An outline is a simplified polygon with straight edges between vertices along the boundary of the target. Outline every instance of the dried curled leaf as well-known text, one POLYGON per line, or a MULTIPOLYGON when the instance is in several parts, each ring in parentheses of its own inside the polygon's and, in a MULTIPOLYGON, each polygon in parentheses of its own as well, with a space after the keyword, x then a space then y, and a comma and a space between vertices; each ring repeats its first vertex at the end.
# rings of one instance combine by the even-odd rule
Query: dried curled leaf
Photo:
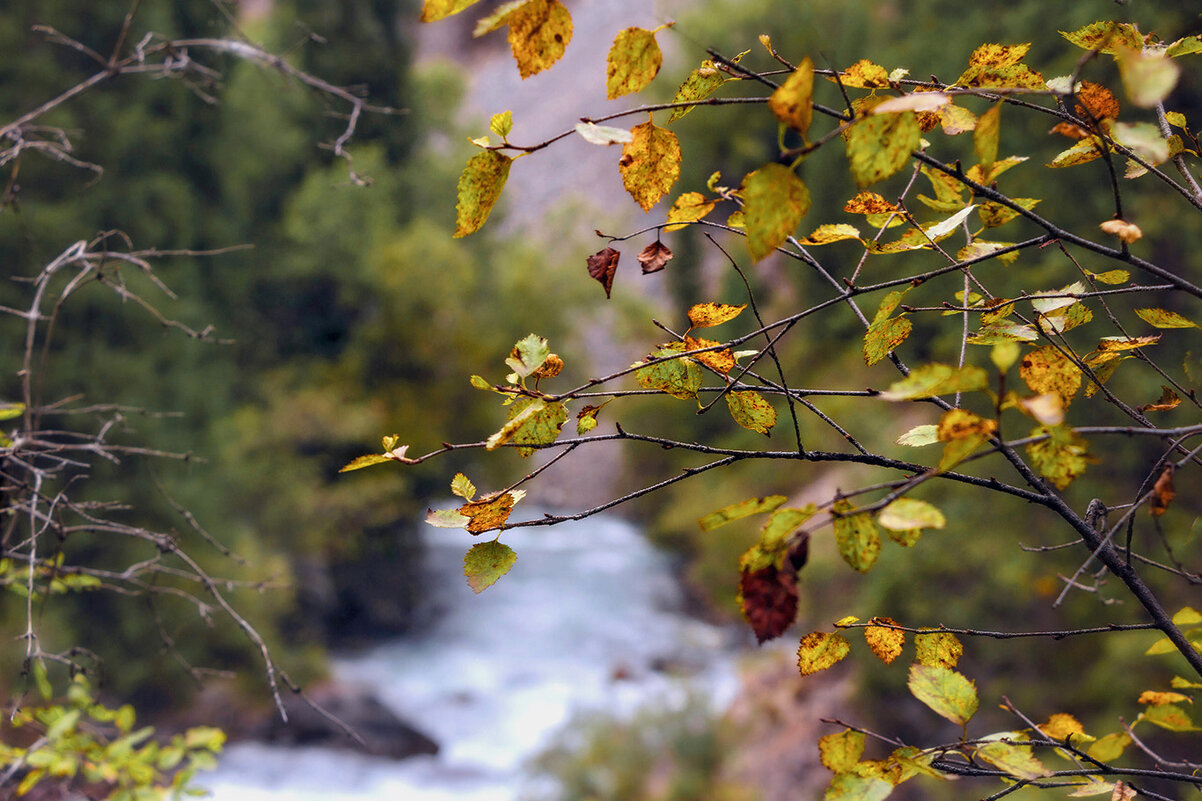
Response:
POLYGON ((657 272, 663 269, 668 261, 673 258, 673 253, 667 246, 657 240, 644 248, 636 257, 642 266, 642 273, 647 274, 657 272))
POLYGON ((612 287, 618 263, 620 259, 620 252, 611 247, 607 247, 587 258, 587 269, 590 276, 602 284, 608 300, 611 295, 612 287))

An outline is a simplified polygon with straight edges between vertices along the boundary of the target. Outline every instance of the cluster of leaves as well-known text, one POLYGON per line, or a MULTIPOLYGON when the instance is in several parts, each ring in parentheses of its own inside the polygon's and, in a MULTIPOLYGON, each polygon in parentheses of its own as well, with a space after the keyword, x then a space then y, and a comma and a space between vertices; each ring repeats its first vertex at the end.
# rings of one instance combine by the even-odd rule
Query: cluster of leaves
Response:
MULTIPOLYGON (((1030 44, 982 43, 954 81, 918 80, 864 59, 840 70, 817 70, 810 58, 788 62, 765 36, 760 42, 781 70, 751 70, 746 52, 729 59, 714 51, 682 82, 672 102, 585 120, 563 134, 530 146, 511 143, 512 113, 491 120, 499 145, 482 136, 459 182, 457 237, 478 231, 501 195, 511 162, 575 134, 598 146, 623 145, 617 167, 627 192, 648 213, 669 195, 681 175, 682 151, 676 132, 655 122, 657 111, 671 124, 702 104, 756 103, 766 107, 777 131, 778 157, 747 172, 735 187, 713 172, 705 189, 678 194, 639 257, 644 273, 662 270, 671 256, 662 235, 688 226, 741 236, 753 264, 777 254, 806 266, 826 296, 775 320, 765 320, 737 260, 722 250, 747 288, 746 304, 698 303, 689 310, 689 327, 655 349, 632 367, 551 396, 536 381, 558 374, 561 361, 533 334, 514 347, 505 386, 473 376, 473 386, 504 395, 509 418, 486 442, 453 444, 412 459, 387 439, 384 453, 365 460, 419 462, 459 448, 553 450, 553 462, 594 441, 619 440, 693 452, 712 460, 581 513, 512 523, 509 514, 541 467, 510 487, 477 499, 472 482, 457 474, 451 489, 465 504, 429 515, 429 522, 475 533, 584 517, 707 471, 754 459, 864 465, 903 475, 797 508, 783 495, 749 498, 700 518, 703 531, 758 514, 768 515, 759 540, 740 560, 740 606, 760 642, 782 635, 797 617, 799 576, 814 535, 829 527, 839 555, 856 573, 868 573, 879 561, 885 539, 913 548, 924 531, 948 528, 948 515, 917 492, 934 479, 1044 508, 1069 532, 1084 561, 1060 596, 1114 576, 1148 621, 1104 630, 1152 629, 1164 635, 1150 653, 1176 653, 1202 678, 1194 609, 1169 614, 1161 597, 1199 580, 1196 565, 1166 545, 1168 565, 1132 545, 1139 510, 1162 537, 1162 518, 1178 500, 1173 477, 1198 466, 1202 424, 1160 425, 1157 416, 1182 408, 1202 409, 1188 356, 1179 371, 1162 367, 1157 352, 1179 359, 1198 324, 1179 309, 1202 292, 1181 270, 1133 252, 1147 242, 1125 203, 1127 182, 1142 180, 1202 212, 1202 190, 1193 175, 1201 153, 1186 115, 1166 107, 1183 71, 1179 60, 1202 52, 1199 35, 1164 43, 1127 22, 1096 22, 1061 36, 1086 52, 1069 75, 1046 77, 1027 61, 1030 44), (1042 200, 1001 191, 1029 156, 1002 154, 1002 111, 1052 118, 1052 134, 1075 142, 1045 162, 1052 171, 1101 162, 1095 178, 1113 196, 1113 214, 1085 236, 1035 211, 1042 200), (782 404, 793 422, 785 450, 737 448, 627 431, 596 433, 598 405, 581 409, 576 438, 560 439, 569 401, 605 397, 605 404, 646 391, 695 403, 703 413, 723 398, 738 426, 772 437, 782 404), (870 389, 803 390, 785 374, 778 343, 829 309, 848 310, 863 327, 862 354, 870 389), (937 418, 896 433, 901 453, 941 445, 928 459, 897 458, 852 434, 856 419, 833 420, 808 398, 817 394, 864 400, 874 417, 902 407, 937 418), (841 207, 847 218, 797 233, 814 203, 803 176, 809 159, 839 149, 854 192, 841 207), (1133 474, 1077 509, 1068 492, 1095 462, 1122 473, 1117 437, 1161 444, 1139 458, 1133 474), (1012 265, 1050 252, 1072 279, 1030 285, 1012 265), (843 451, 805 447, 799 418, 807 412, 841 439, 843 451), (723 342, 693 337, 693 330, 733 321, 748 307, 755 323, 723 342), (1123 112, 1117 92, 1082 75, 1109 55, 1131 112, 1123 112), (734 80, 769 89, 761 97, 722 97, 717 90, 734 80), (947 319, 958 346, 941 359, 929 356, 947 319), (914 367, 905 362, 918 323, 930 327, 914 367), (851 248, 851 266, 810 253, 824 246, 851 248), (871 318, 858 305, 870 293, 883 296, 871 318), (598 123, 650 115, 630 130, 598 123), (883 382, 874 368, 887 362, 901 377, 883 382), (887 183, 898 190, 894 201, 867 187, 887 183), (712 220, 720 206, 729 209, 723 223, 712 220), (639 389, 616 385, 630 375, 639 389)), ((838 627, 863 626, 872 653, 892 663, 913 630, 918 654, 907 683, 915 698, 962 729, 959 742, 920 749, 899 745, 887 759, 863 761, 864 733, 852 730, 823 739, 823 762, 837 774, 827 798, 880 800, 912 775, 992 777, 1008 782, 1007 789, 1072 785, 1075 794, 1157 795, 1134 781, 1141 775, 1187 784, 1197 780, 1171 769, 1198 765, 1164 758, 1140 744, 1155 765, 1148 774, 1115 763, 1137 738, 1130 726, 1094 740, 1065 712, 1038 726, 1010 706, 1026 728, 969 739, 967 728, 980 703, 973 681, 955 669, 962 647, 951 629, 844 618, 838 627), (1050 750, 1073 763, 1066 771, 1046 769, 1038 754, 1050 750)), ((561 19, 558 3, 530 0, 506 4, 476 30, 484 34, 506 21, 523 78, 550 65, 560 54, 526 18, 561 19)), ((647 86, 661 67, 655 35, 660 30, 624 30, 611 48, 606 83, 611 99, 647 86)), ((1172 691, 1147 691, 1138 720, 1174 733, 1197 729, 1185 708, 1198 682, 1177 676, 1172 691)), ((464 571, 478 592, 515 563, 511 549, 496 542, 472 547, 464 571)), ((804 675, 832 666, 851 650, 839 633, 813 632, 799 644, 799 667, 804 675)), ((587 272, 610 294, 621 256, 613 244, 587 259, 587 272)), ((1015 633, 955 629, 960 635, 1065 637, 1099 630, 1015 633)), ((429 1, 427 20, 470 7, 471 3, 429 1)))
POLYGON ((87 785, 90 792, 103 790, 110 801, 142 801, 206 794, 191 785, 197 771, 213 769, 226 738, 222 731, 209 727, 194 727, 161 743, 152 740, 153 727, 135 728, 136 716, 130 705, 113 710, 96 702, 87 679, 80 674, 70 683, 64 704, 51 704, 51 688, 43 669, 33 668, 45 705, 17 710, 10 723, 17 730, 29 729, 36 737, 27 747, 0 744, 0 766, 5 777, 21 775, 15 794, 23 797, 44 779, 52 779, 67 787, 87 785))

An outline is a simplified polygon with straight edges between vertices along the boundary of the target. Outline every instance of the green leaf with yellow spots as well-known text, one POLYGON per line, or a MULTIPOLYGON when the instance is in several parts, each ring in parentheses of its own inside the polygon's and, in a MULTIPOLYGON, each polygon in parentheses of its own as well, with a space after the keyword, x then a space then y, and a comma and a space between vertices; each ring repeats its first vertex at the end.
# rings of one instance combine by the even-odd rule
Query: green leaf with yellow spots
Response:
POLYGON ((458 181, 457 226, 453 237, 461 238, 477 231, 485 222, 500 196, 508 176, 512 159, 495 151, 486 150, 472 156, 458 181))
POLYGON ((748 244, 753 260, 758 262, 776 250, 794 231, 811 206, 811 198, 808 188, 793 171, 784 165, 771 163, 747 175, 743 182, 744 218, 748 244))
POLYGON ((517 555, 510 547, 497 541, 474 544, 466 554, 464 561, 464 574, 471 589, 478 594, 494 584, 501 577, 508 573, 517 560, 517 555))

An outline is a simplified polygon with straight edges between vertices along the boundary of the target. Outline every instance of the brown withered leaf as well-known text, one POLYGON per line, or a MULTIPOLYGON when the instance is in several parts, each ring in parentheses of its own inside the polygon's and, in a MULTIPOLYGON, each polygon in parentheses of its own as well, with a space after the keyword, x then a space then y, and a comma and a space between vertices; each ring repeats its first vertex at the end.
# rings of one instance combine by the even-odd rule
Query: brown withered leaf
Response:
POLYGON ((779 570, 773 565, 758 570, 742 572, 740 576, 739 602, 742 613, 754 632, 760 644, 783 634, 794 621, 797 613, 798 599, 795 573, 789 569, 779 570))
POLYGON ((642 266, 643 274, 658 272, 664 268, 667 262, 673 258, 673 253, 667 246, 657 240, 642 250, 636 258, 642 266))
POLYGON ((1079 117, 1100 121, 1104 119, 1114 119, 1118 117, 1120 108, 1115 96, 1105 87, 1089 81, 1082 81, 1080 89, 1076 92, 1077 102, 1075 106, 1075 111, 1079 117))
POLYGON ((486 496, 480 499, 463 504, 457 511, 470 519, 465 529, 474 535, 494 529, 502 527, 512 511, 516 499, 512 493, 507 492, 486 496))
POLYGON ((613 282, 620 256, 620 252, 610 247, 606 248, 588 257, 587 262, 587 267, 589 275, 601 283, 606 293, 607 299, 610 298, 613 282))
POLYGON ((1054 134, 1059 134, 1075 140, 1080 140, 1084 139, 1090 135, 1086 130, 1075 124, 1064 121, 1061 121, 1051 128, 1049 133, 1054 134))
POLYGON ((1173 409, 1180 405, 1182 401, 1179 395, 1170 387, 1162 385, 1162 393, 1160 397, 1156 402, 1140 406, 1138 409, 1141 413, 1149 411, 1164 411, 1173 409))
POLYGON ((1152 516, 1158 517, 1164 514, 1175 497, 1175 489, 1173 483, 1174 468, 1170 465, 1166 465, 1157 479, 1152 490, 1153 495, 1149 507, 1152 516))

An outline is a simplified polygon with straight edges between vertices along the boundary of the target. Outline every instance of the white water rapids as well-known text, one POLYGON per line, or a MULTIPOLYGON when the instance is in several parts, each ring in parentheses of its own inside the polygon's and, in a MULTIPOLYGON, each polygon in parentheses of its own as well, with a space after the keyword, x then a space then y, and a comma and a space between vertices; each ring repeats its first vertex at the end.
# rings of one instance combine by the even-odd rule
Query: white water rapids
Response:
POLYGON ((690 690, 706 697, 717 710, 727 705, 736 688, 735 656, 727 633, 682 614, 680 594, 665 560, 629 525, 616 519, 595 518, 577 523, 505 532, 503 539, 519 554, 513 570, 478 597, 469 590, 462 575, 462 556, 468 544, 456 531, 430 530, 425 560, 436 620, 420 633, 335 662, 338 681, 371 688, 394 712, 441 744, 439 754, 397 761, 320 748, 287 748, 245 743, 228 748, 216 773, 200 774, 198 783, 211 789, 217 801, 394 801, 516 801, 530 785, 524 766, 577 711, 599 710, 624 716, 651 702, 659 707, 685 703, 690 690))

